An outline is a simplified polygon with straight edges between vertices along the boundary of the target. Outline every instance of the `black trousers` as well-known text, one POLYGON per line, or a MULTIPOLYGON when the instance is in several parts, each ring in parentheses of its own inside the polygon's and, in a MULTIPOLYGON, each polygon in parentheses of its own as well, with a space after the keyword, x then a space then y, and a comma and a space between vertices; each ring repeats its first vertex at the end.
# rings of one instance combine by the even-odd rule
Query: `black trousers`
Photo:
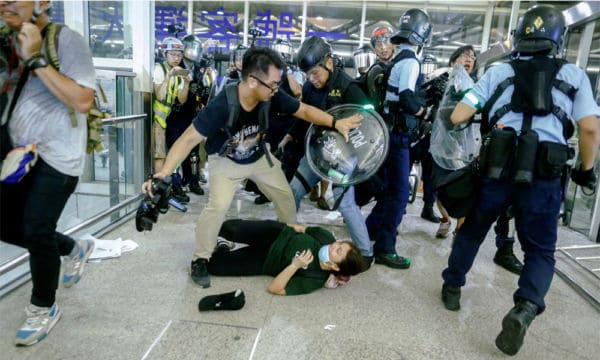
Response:
POLYGON ((208 264, 208 272, 214 275, 230 276, 259 275, 263 274, 262 268, 267 256, 269 249, 286 225, 277 221, 269 220, 251 220, 231 219, 224 222, 219 232, 219 236, 231 241, 238 243, 248 244, 248 246, 234 251, 223 250, 219 250, 212 255, 208 264))
POLYGON ((69 255, 75 244, 73 239, 60 233, 56 232, 56 225, 68 199, 75 189, 79 178, 61 173, 47 164, 40 158, 30 172, 19 183, 12 185, 0 183, 0 240, 28 249, 30 256, 29 260, 33 286, 31 300, 31 304, 42 307, 49 307, 54 304, 61 263, 60 256, 69 255))

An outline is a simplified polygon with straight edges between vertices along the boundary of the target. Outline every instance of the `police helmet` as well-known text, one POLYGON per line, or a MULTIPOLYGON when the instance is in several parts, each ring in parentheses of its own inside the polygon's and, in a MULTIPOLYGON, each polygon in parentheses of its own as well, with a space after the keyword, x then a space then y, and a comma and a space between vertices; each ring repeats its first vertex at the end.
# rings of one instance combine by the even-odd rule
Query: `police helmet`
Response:
POLYGON ((432 31, 432 25, 428 16, 427 13, 419 9, 409 9, 399 18, 399 31, 391 37, 392 44, 399 44, 404 40, 405 40, 412 45, 422 46, 428 39, 432 31))
POLYGON ((525 14, 520 19, 514 33, 513 37, 514 51, 521 53, 536 53, 548 51, 552 54, 556 54, 562 43, 562 40, 565 29, 565 20, 562 12, 549 5, 538 5, 527 10, 525 14))
POLYGON ((370 42, 372 47, 375 47, 377 42, 381 41, 388 42, 394 33, 393 29, 389 26, 379 26, 372 30, 372 32, 370 42))
POLYGON ((277 38, 271 46, 271 48, 279 54, 284 62, 288 64, 292 63, 294 53, 294 49, 292 45, 289 41, 285 39, 277 38))
POLYGON ((163 57, 164 55, 166 58, 166 53, 169 51, 179 51, 183 52, 184 50, 184 46, 182 42, 178 39, 174 37, 165 37, 162 41, 161 45, 161 49, 163 53, 163 57))
POLYGON ((371 108, 352 104, 346 104, 333 107, 327 112, 336 118, 344 118, 359 113, 363 116, 363 120, 358 128, 354 129, 349 132, 350 141, 347 143, 342 135, 333 129, 315 125, 311 125, 305 139, 306 158, 311 170, 323 179, 330 181, 334 184, 347 186, 365 181, 377 171, 385 160, 389 146, 389 137, 387 127, 381 116, 371 108))
POLYGON ((374 64, 377 57, 372 48, 368 45, 364 45, 353 53, 354 60, 354 64, 356 69, 367 68, 374 64))
POLYGON ((315 66, 324 62, 324 60, 332 54, 332 49, 331 45, 321 38, 317 36, 312 36, 303 42, 297 54, 297 64, 301 71, 307 72, 315 66))
POLYGON ((181 40, 184 46, 184 50, 183 54, 184 58, 195 63, 199 63, 201 61, 203 54, 202 43, 198 37, 194 35, 187 35, 181 40))

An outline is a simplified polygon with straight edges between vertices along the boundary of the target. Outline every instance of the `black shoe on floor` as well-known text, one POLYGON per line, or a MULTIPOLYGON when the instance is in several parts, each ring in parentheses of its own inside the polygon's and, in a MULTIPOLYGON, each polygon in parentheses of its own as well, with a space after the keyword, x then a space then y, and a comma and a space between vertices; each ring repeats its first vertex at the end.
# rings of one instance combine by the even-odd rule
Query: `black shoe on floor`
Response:
POLYGON ((198 307, 199 311, 218 310, 236 310, 240 309, 244 306, 245 302, 245 297, 244 292, 240 289, 236 289, 235 291, 227 293, 208 296, 203 297, 200 301, 198 307))
POLYGON ((258 197, 254 199, 254 203, 258 205, 264 204, 270 202, 272 202, 263 194, 262 194, 258 196, 258 197))
POLYGON ((531 302, 526 300, 518 300, 516 305, 508 313, 504 318, 502 322, 502 330, 495 340, 496 346, 504 353, 512 356, 516 354, 522 346, 525 334, 528 327, 537 314, 538 306, 531 302))
POLYGON ((173 184, 172 189, 173 190, 172 197, 176 199, 179 203, 185 204, 189 203, 190 199, 183 189, 180 185, 173 184))
POLYGON ((210 287, 210 278, 207 267, 208 263, 208 259, 199 258, 191 262, 191 277, 194 282, 204 288, 210 287))
POLYGON ((409 258, 402 257, 395 253, 391 253, 389 254, 375 254, 375 263, 384 265, 392 268, 401 269, 409 269, 411 262, 409 258))
POLYGON ((523 269, 523 265, 517 258, 514 254, 512 244, 507 244, 509 245, 504 245, 499 248, 496 253, 493 260, 495 263, 508 271, 518 275, 520 275, 523 269))
POLYGON ((448 285, 444 284, 442 288, 441 294, 441 298, 443 302, 446 309, 452 311, 456 311, 460 310, 460 304, 461 288, 448 285))
POLYGON ((199 181, 191 181, 188 186, 189 187, 189 191, 197 195, 204 195, 205 193, 204 191, 198 182, 199 181))
POLYGON ((435 215, 433 208, 433 204, 430 204, 426 203, 422 210, 420 217, 424 219, 434 223, 438 223, 440 222, 440 218, 439 217, 435 215))

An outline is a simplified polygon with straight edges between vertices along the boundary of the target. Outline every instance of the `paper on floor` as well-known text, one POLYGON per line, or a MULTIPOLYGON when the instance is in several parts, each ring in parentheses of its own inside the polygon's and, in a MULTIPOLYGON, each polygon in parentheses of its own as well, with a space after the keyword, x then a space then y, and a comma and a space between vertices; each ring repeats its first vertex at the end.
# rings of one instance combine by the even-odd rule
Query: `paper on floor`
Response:
POLYGON ((82 239, 86 239, 93 240, 95 244, 95 248, 90 257, 90 260, 99 259, 103 259, 120 257, 123 253, 135 250, 138 246, 138 244, 131 240, 123 240, 120 238, 114 240, 98 239, 89 234, 82 237, 82 239))

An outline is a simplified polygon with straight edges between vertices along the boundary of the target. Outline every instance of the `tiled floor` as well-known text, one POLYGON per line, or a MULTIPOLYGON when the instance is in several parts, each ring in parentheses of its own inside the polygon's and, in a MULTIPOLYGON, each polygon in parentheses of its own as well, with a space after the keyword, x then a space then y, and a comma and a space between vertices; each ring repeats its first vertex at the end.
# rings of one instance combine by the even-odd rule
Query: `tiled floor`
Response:
MULTIPOLYGON (((511 308, 517 277, 496 266, 491 260, 495 251, 492 235, 484 244, 463 290, 461 312, 445 311, 440 300, 441 272, 445 266, 450 249, 450 239, 439 240, 432 237, 438 227, 419 218, 421 200, 410 206, 400 229, 397 247, 398 253, 412 257, 412 267, 408 270, 395 270, 379 265, 356 277, 346 286, 333 290, 324 289, 308 295, 293 297, 279 297, 266 293, 269 277, 212 277, 212 287, 203 290, 189 280, 189 268, 194 242, 194 222, 207 199, 192 195, 188 213, 172 211, 162 216, 152 232, 138 234, 132 221, 102 237, 106 239, 132 239, 140 245, 138 249, 119 258, 88 264, 83 280, 71 289, 59 289, 57 297, 64 316, 46 339, 31 348, 18 348, 13 345, 14 332, 23 320, 23 309, 29 299, 32 284, 26 284, 0 300, 0 358, 7 359, 390 359, 506 359, 494 344, 503 315, 511 308), (239 311, 197 312, 199 298, 207 295, 230 291, 242 288, 246 296, 246 306, 239 311)), ((547 311, 533 322, 517 359, 597 359, 600 352, 600 314, 561 279, 556 276, 547 298, 547 311)), ((239 192, 227 217, 258 218, 275 218, 271 205, 254 205, 250 196, 239 192)), ((300 222, 325 225, 339 237, 348 236, 341 220, 313 207, 306 199, 299 217, 300 222)), ((560 244, 590 244, 583 236, 562 227, 559 232, 560 244)))

